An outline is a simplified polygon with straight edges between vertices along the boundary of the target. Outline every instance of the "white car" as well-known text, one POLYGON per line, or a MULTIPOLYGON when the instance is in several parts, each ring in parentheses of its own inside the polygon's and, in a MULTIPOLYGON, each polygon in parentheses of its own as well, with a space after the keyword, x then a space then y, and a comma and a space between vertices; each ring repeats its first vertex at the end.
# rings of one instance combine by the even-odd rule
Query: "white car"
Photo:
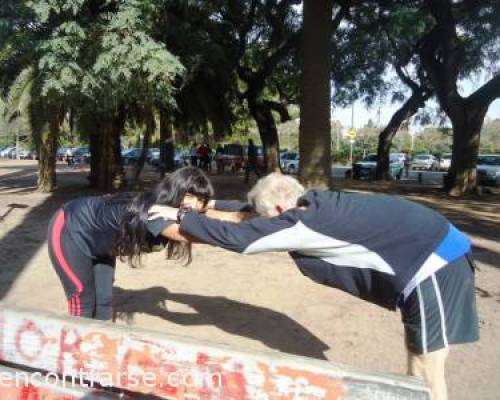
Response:
POLYGON ((436 158, 432 155, 430 154, 420 154, 415 156, 411 164, 411 169, 418 170, 427 170, 429 171, 438 169, 438 162, 436 158))
POLYGON ((0 152, 0 157, 6 157, 4 158, 8 157, 8 154, 13 150, 15 150, 15 147, 8 147, 6 148, 0 152))
POLYGON ((391 161, 396 161, 396 160, 401 163, 404 164, 405 161, 407 157, 408 156, 404 153, 390 153, 390 157, 391 161))
POLYGON ((280 164, 283 171, 290 174, 296 174, 298 171, 300 158, 298 153, 294 152, 289 152, 282 155, 280 164))
POLYGON ((28 150, 27 150, 24 149, 19 151, 19 158, 22 159, 27 159, 31 158, 31 152, 28 150))
POLYGON ((439 170, 443 171, 447 171, 450 168, 451 164, 451 154, 447 153, 445 154, 443 154, 439 160, 439 170))

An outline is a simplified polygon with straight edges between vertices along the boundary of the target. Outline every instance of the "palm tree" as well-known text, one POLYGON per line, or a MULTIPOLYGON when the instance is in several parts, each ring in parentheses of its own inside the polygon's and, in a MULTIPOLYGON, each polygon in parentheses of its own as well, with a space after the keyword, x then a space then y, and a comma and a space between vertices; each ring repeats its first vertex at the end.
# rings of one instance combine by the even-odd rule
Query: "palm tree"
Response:
POLYGON ((36 67, 30 66, 21 71, 10 86, 4 111, 5 118, 10 124, 14 121, 22 119, 26 122, 34 140, 39 158, 39 170, 37 186, 37 190, 44 193, 53 191, 56 186, 56 176, 55 171, 57 144, 63 113, 63 109, 54 102, 42 97, 40 88, 41 82, 40 75, 36 67))

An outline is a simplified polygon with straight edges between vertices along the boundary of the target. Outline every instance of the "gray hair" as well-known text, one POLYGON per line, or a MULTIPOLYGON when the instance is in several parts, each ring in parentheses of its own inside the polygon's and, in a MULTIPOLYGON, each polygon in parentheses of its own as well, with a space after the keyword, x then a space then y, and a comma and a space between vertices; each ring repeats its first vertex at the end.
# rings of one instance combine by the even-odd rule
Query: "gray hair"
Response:
POLYGON ((285 210, 296 207, 298 199, 305 193, 304 187, 293 177, 284 175, 279 172, 273 172, 258 181, 248 194, 248 202, 254 206, 257 213, 263 216, 272 217, 278 215, 276 207, 279 206, 285 210))

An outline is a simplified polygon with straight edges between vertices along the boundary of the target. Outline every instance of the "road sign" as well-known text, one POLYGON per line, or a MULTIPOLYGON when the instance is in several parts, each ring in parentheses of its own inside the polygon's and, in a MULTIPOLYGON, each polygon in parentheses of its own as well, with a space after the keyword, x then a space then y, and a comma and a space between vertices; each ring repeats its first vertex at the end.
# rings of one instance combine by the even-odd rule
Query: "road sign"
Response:
POLYGON ((350 129, 347 133, 346 136, 351 139, 355 139, 357 137, 357 133, 355 129, 354 128, 350 129))

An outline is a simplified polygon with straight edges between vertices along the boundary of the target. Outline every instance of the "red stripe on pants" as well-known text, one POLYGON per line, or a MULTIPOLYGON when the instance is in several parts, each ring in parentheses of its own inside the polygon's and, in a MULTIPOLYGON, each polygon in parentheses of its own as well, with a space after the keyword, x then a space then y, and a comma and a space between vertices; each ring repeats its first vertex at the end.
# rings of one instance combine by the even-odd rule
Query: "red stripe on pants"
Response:
POLYGON ((61 237, 65 222, 64 212, 61 210, 58 214, 54 223, 51 235, 52 243, 56 259, 62 268, 64 272, 75 286, 77 290, 77 293, 73 295, 70 301, 70 314, 72 315, 81 316, 81 309, 79 295, 83 290, 83 285, 74 272, 73 269, 67 260, 62 249, 62 244, 61 237))

